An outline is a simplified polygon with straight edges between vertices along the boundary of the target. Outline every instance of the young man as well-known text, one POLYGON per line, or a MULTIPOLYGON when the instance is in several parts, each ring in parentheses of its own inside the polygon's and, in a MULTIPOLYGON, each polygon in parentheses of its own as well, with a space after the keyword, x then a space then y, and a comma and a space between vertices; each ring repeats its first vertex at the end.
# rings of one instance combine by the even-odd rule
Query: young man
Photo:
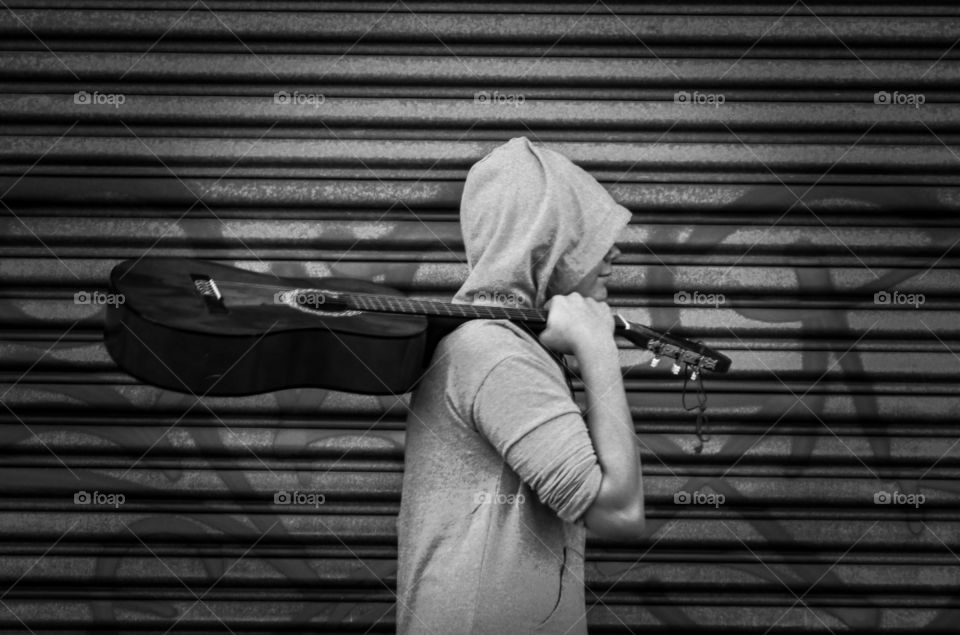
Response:
POLYGON ((560 154, 518 137, 495 149, 469 170, 461 206, 461 224, 471 273, 453 301, 468 304, 503 298, 518 307, 550 309, 547 328, 537 337, 518 324, 500 320, 474 320, 461 326, 439 343, 431 367, 416 390, 408 419, 401 509, 398 521, 399 543, 397 616, 399 633, 549 633, 577 635, 586 634, 583 558, 586 528, 602 537, 637 538, 644 527, 643 488, 635 436, 620 373, 606 286, 618 249, 612 245, 631 217, 594 178, 560 154), (586 391, 586 413, 582 414, 571 393, 562 354, 576 356, 586 391))

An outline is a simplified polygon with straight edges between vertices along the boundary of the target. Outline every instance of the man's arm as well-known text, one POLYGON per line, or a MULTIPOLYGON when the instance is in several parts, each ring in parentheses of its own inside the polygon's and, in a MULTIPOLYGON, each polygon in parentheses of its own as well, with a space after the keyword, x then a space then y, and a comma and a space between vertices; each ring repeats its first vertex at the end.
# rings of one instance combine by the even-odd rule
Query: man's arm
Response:
POLYGON ((583 517, 586 526, 595 533, 605 538, 624 539, 638 537, 645 525, 644 499, 640 459, 619 366, 617 348, 613 338, 614 319, 608 305, 575 294, 553 297, 548 304, 550 310, 547 329, 539 336, 545 345, 560 352, 573 354, 577 357, 585 387, 588 408, 586 422, 603 475, 598 495, 583 517))

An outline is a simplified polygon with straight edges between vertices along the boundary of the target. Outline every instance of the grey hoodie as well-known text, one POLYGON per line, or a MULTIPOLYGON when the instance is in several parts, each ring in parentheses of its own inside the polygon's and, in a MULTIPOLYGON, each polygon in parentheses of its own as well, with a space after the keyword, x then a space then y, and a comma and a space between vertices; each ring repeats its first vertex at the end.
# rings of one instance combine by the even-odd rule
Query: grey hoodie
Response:
POLYGON ((615 202, 606 190, 589 174, 558 152, 534 145, 526 137, 518 137, 495 149, 472 167, 467 176, 461 203, 461 225, 470 273, 453 300, 458 303, 473 303, 476 294, 486 292, 488 297, 503 297, 513 293, 522 295, 529 306, 540 307, 551 295, 569 293, 609 250, 631 218, 630 211, 615 202))
MULTIPOLYGON (((534 337, 515 324, 499 320, 476 320, 466 323, 442 340, 415 394, 408 417, 401 507, 398 522, 398 633, 466 633, 586 633, 583 561, 585 530, 581 518, 597 496, 602 476, 586 425, 567 388, 562 369, 534 337)), ((631 216, 588 174, 561 155, 518 137, 499 147, 473 166, 467 177, 461 207, 461 222, 471 273, 454 300, 461 303, 504 303, 539 307, 554 293, 569 293, 606 253, 631 216)))

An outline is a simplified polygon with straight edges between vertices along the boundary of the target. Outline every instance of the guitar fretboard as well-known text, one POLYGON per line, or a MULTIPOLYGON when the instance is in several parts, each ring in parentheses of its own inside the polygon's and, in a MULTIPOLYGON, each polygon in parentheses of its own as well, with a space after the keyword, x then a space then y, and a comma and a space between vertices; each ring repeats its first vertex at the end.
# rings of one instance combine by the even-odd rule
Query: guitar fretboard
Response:
MULTIPOLYGON (((409 298, 404 296, 328 290, 320 288, 301 287, 285 288, 274 285, 259 285, 276 295, 293 294, 297 299, 287 298, 285 302, 298 309, 314 313, 323 313, 331 309, 348 309, 352 312, 372 312, 419 315, 463 320, 482 319, 500 319, 528 324, 532 330, 539 331, 546 327, 548 312, 540 309, 453 303, 409 298), (306 302, 300 302, 300 297, 306 298, 306 302)), ((692 377, 701 369, 724 372, 730 367, 730 359, 699 343, 657 331, 645 325, 628 321, 615 313, 614 334, 624 337, 637 346, 651 351, 656 355, 655 362, 661 355, 677 360, 695 371, 692 377)), ((263 296, 255 296, 257 306, 264 303, 263 296)), ((680 366, 674 366, 675 372, 679 372, 680 366)), ((238 285, 242 288, 250 285, 238 285)))
POLYGON ((503 319, 540 324, 546 324, 546 313, 539 310, 497 306, 472 305, 413 299, 404 297, 368 294, 344 293, 339 295, 349 308, 370 311, 427 315, 468 319, 503 319))

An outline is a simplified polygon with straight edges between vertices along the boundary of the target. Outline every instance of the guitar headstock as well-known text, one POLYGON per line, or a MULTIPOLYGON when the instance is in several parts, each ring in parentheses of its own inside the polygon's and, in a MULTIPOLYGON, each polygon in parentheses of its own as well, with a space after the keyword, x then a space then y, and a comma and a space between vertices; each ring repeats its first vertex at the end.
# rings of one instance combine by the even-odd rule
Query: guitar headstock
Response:
POLYGON ((663 356, 675 360, 672 369, 673 374, 678 374, 683 370, 689 371, 691 379, 695 380, 700 372, 704 370, 719 373, 726 372, 731 364, 730 358, 702 344, 671 335, 662 333, 641 324, 631 322, 616 314, 617 321, 615 334, 630 341, 637 346, 651 351, 654 355, 650 365, 655 368, 663 356))

